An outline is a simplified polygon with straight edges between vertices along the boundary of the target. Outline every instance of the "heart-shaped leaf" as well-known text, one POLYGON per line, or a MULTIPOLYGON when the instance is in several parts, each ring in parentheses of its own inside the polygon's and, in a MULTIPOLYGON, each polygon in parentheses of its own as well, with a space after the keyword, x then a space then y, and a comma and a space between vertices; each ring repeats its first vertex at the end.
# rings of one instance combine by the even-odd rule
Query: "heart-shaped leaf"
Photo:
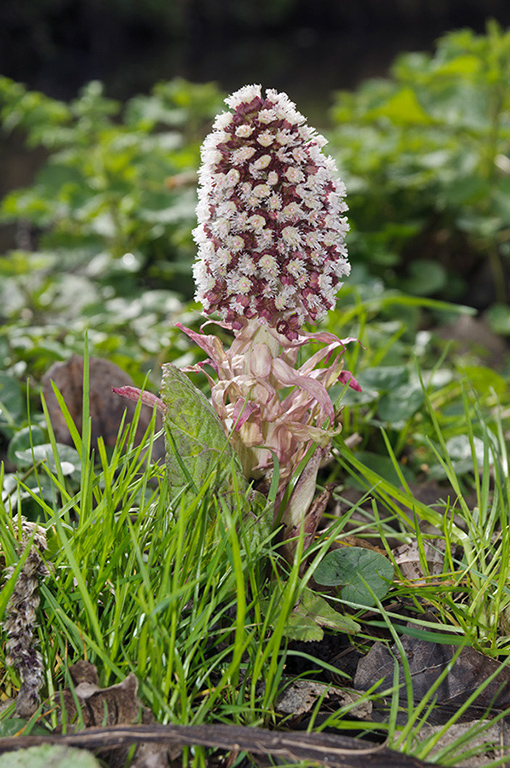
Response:
MULTIPOLYGON (((49 468, 52 472, 56 472, 57 467, 51 443, 43 443, 24 450, 17 450, 15 453, 15 460, 19 468, 32 465, 39 462, 46 462, 49 468)), ((59 465, 64 475, 79 474, 81 470, 81 459, 79 454, 73 447, 63 444, 57 443, 58 459, 59 465)))
POLYGON ((342 599, 369 607, 374 605, 374 599, 367 585, 379 599, 383 598, 389 590, 394 576, 394 568, 390 561, 383 555, 375 551, 359 547, 345 547, 327 553, 315 571, 314 578, 317 583, 327 586, 342 586, 342 599))

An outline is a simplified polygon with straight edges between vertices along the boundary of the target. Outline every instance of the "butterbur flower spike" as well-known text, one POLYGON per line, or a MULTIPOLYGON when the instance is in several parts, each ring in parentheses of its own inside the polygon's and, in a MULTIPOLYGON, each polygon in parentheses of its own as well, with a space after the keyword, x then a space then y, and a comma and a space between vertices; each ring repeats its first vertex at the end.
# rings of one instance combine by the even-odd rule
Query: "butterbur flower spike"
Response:
MULTIPOLYGON (((211 401, 226 434, 239 457, 246 478, 260 480, 259 490, 268 488, 278 459, 278 482, 273 519, 284 524, 285 556, 292 560, 293 550, 287 541, 302 530, 310 542, 327 500, 327 491, 314 500, 317 473, 335 435, 341 430, 339 407, 335 407, 328 392, 336 382, 360 390, 352 374, 343 368, 343 353, 351 338, 341 340, 329 333, 304 331, 305 323, 318 323, 335 304, 336 294, 350 270, 344 239, 347 229, 344 185, 338 178, 334 160, 321 152, 326 142, 305 120, 285 94, 268 89, 263 97, 260 85, 245 86, 225 100, 230 110, 219 115, 202 148, 202 164, 199 174, 198 225, 193 234, 199 250, 194 268, 196 298, 210 319, 235 335, 229 348, 225 348, 218 337, 177 325, 207 353, 207 360, 182 371, 203 371, 211 385, 211 401), (319 343, 321 347, 305 355, 307 345, 319 343), (296 472, 308 454, 309 461, 296 478, 296 472)), ((172 413, 165 402, 131 387, 114 389, 119 395, 161 408, 168 418, 172 413)), ((196 442, 197 434, 187 436, 196 442)))
POLYGON ((204 371, 210 383, 213 404, 249 478, 269 479, 277 456, 280 476, 274 517, 283 521, 287 537, 295 535, 313 502, 317 472, 335 434, 340 431, 339 410, 334 407, 328 391, 336 381, 360 389, 352 374, 343 369, 342 354, 351 338, 342 340, 327 332, 308 333, 303 330, 304 323, 320 321, 335 304, 335 296, 350 268, 343 238, 347 230, 344 184, 337 178, 334 161, 321 152, 326 140, 309 127, 286 95, 268 89, 264 98, 259 85, 245 86, 225 100, 231 111, 219 115, 203 146, 195 238, 199 249, 194 271, 197 301, 201 302, 206 315, 216 316, 220 325, 234 332, 234 340, 227 350, 216 337, 181 327, 208 355, 207 361, 184 370, 202 370, 207 362, 216 375, 204 371), (292 476, 312 445, 317 448, 283 510, 278 509, 292 476), (324 346, 307 357, 298 365, 299 350, 314 342, 324 346))
POLYGON ((258 85, 243 87, 225 101, 233 110, 219 115, 202 148, 202 166, 199 174, 200 188, 197 212, 199 225, 193 232, 199 248, 195 266, 196 298, 203 306, 206 314, 216 313, 235 330, 241 330, 252 318, 275 329, 290 340, 297 339, 305 322, 319 322, 332 307, 342 279, 350 270, 344 240, 348 225, 345 218, 344 185, 337 177, 335 162, 321 152, 326 140, 310 127, 285 94, 268 89, 264 98, 258 85))

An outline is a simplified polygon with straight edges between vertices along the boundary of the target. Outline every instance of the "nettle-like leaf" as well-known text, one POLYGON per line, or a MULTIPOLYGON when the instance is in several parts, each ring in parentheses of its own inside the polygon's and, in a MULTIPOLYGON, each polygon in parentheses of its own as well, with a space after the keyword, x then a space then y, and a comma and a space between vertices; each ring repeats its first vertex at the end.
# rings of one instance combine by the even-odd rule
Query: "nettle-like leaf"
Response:
MULTIPOLYGON (((335 610, 333 606, 328 603, 326 599, 308 587, 304 587, 297 602, 288 619, 284 632, 287 638, 304 642, 321 641, 324 636, 324 628, 339 632, 355 634, 361 630, 360 625, 351 618, 335 610)), ((260 605, 264 613, 269 609, 269 600, 263 600, 260 605)), ((280 587, 277 603, 281 603, 284 598, 284 589, 280 587)), ((270 622, 274 626, 279 619, 278 612, 270 622)))
POLYGON ((322 639, 323 635, 323 627, 339 632, 350 633, 360 632, 360 625, 348 616, 341 614, 322 597, 311 589, 305 588, 302 593, 299 602, 289 620, 289 627, 288 636, 295 639, 307 640, 322 639), (320 637, 311 636, 318 631, 320 632, 320 637), (313 626, 315 632, 311 631, 313 626))
POLYGON ((387 593, 393 580, 394 568, 390 561, 383 555, 375 551, 359 547, 346 547, 341 549, 330 551, 323 559, 314 573, 314 578, 317 583, 326 586, 340 586, 342 590, 342 599, 368 607, 375 605, 374 595, 381 600, 387 593))
MULTIPOLYGON (((172 491, 177 492, 188 486, 192 491, 197 492, 215 471, 216 475, 212 488, 229 503, 234 491, 238 492, 240 498, 248 492, 248 483, 243 473, 239 457, 230 444, 217 414, 202 392, 196 387, 185 374, 173 365, 169 363, 162 366, 163 372, 161 391, 161 398, 165 407, 164 421, 166 448, 166 465, 168 481, 172 491)), ((252 502, 258 507, 260 494, 253 494, 252 502)))

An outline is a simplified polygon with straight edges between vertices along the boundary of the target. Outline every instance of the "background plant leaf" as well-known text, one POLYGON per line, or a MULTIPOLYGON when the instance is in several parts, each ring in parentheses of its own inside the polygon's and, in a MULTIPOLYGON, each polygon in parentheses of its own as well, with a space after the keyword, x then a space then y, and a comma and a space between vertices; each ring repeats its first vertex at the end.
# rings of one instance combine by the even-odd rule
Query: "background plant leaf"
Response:
POLYGON ((297 609, 313 620, 320 626, 327 627, 336 631, 353 633, 361 631, 360 625, 356 623, 353 619, 340 613, 329 604, 326 599, 309 588, 305 588, 301 596, 300 602, 297 609))
POLYGON ((75 768, 100 768, 100 764, 90 751, 72 748, 61 745, 51 745, 45 744, 4 754, 1 759, 2 768, 46 768, 50 765, 54 768, 65 768, 71 764, 75 768))

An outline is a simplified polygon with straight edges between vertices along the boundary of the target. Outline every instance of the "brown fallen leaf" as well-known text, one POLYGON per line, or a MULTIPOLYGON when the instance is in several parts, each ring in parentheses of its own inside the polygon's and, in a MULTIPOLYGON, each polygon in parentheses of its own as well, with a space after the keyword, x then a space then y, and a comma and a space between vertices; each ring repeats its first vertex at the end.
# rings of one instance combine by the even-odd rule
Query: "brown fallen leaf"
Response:
MULTIPOLYGON (((328 483, 321 494, 313 500, 306 513, 304 521, 304 534, 303 551, 306 552, 313 542, 317 531, 318 526, 322 518, 335 487, 334 483, 328 483)), ((304 563, 302 568, 304 572, 304 563)))
POLYGON ((276 713, 284 715, 292 715, 298 717, 307 713, 313 708, 320 696, 334 701, 335 709, 345 706, 351 705, 350 714, 359 719, 369 720, 373 706, 370 701, 357 702, 361 697, 360 693, 351 689, 342 689, 326 684, 313 681, 299 679, 292 682, 285 690, 278 700, 276 707, 276 713))
MULTIPOLYGON (((431 712, 428 720, 430 724, 445 722, 496 670, 500 669, 498 676, 487 685, 463 715, 464 720, 479 717, 490 707, 497 711, 510 707, 510 667, 501 668, 498 662, 467 646, 462 649, 452 668, 435 692, 436 705, 431 712)), ((408 661, 412 682, 414 703, 421 701, 458 650, 457 646, 431 642, 410 636, 403 636, 401 640, 408 661)), ((391 651, 382 643, 374 643, 368 654, 359 661, 354 681, 354 689, 367 690, 384 677, 379 690, 392 687, 395 659, 399 662, 400 684, 405 680, 402 663, 396 647, 392 646, 391 651)), ((400 704, 404 709, 407 705, 407 693, 404 685, 400 690, 400 704)))
POLYGON ((332 542, 331 549, 339 549, 345 547, 358 547, 379 553, 383 555, 387 554, 383 548, 376 546, 371 542, 353 535, 348 534, 344 535, 343 533, 341 538, 332 542))
POLYGON ((425 560, 427 564, 428 572, 425 574, 420 557, 420 549, 417 540, 402 545, 393 550, 395 561, 399 568, 403 578, 415 582, 423 582, 427 577, 441 575, 443 571, 444 556, 446 545, 444 539, 437 538, 432 540, 424 540, 422 544, 425 560))
MULTIPOLYGON (((124 412, 126 424, 130 424, 133 419, 137 404, 119 396, 112 392, 112 387, 132 386, 133 382, 130 376, 108 360, 92 357, 89 362, 90 415, 91 419, 91 449, 96 449, 98 437, 102 437, 106 446, 115 447, 124 412)), ((84 359, 74 354, 68 361, 55 363, 44 376, 42 380, 42 389, 57 442, 73 445, 73 440, 52 387, 52 381, 62 396, 73 420, 80 434, 82 433, 82 412, 84 359)), ((139 446, 152 417, 152 409, 142 404, 135 436, 135 444, 139 446)), ((155 461, 164 456, 164 440, 159 438, 154 443, 151 460, 155 461)), ((161 430, 162 422, 161 414, 156 413, 156 428, 161 430)))
POLYGON ((101 689, 98 683, 98 676, 96 667, 87 661, 80 661, 70 667, 69 671, 74 685, 74 696, 71 690, 67 689, 62 692, 62 699, 68 722, 74 722, 77 712, 75 696, 78 702, 85 727, 111 725, 123 723, 133 723, 138 721, 141 705, 137 697, 138 682, 136 677, 132 672, 120 683, 101 689))
MULTIPOLYGON (((97 726, 108 726, 139 723, 152 724, 154 720, 152 713, 142 705, 137 696, 138 680, 132 672, 122 681, 106 688, 99 688, 97 668, 88 661, 82 660, 70 667, 69 671, 73 684, 73 691, 66 689, 60 695, 67 722, 72 724, 77 718, 78 713, 76 704, 78 703, 83 723, 87 728, 97 726)), ((178 757, 182 751, 179 746, 143 742, 138 744, 134 755, 130 763, 130 768, 157 768, 171 765, 171 761, 178 757)), ((107 757, 110 768, 122 768, 126 763, 129 750, 129 746, 121 746, 114 749, 109 749, 107 757)))
MULTIPOLYGON (((510 756, 510 723, 506 723, 503 719, 495 723, 485 720, 472 720, 465 722, 451 724, 445 732, 441 734, 431 754, 432 756, 437 752, 451 746, 454 741, 465 738, 464 744, 456 750, 459 755, 464 751, 478 750, 477 754, 463 759, 459 757, 458 764, 459 768, 483 768, 488 762, 510 756)), ((440 725, 433 726, 425 725, 420 730, 418 737, 419 741, 423 743, 432 736, 442 731, 444 727, 440 725)))

